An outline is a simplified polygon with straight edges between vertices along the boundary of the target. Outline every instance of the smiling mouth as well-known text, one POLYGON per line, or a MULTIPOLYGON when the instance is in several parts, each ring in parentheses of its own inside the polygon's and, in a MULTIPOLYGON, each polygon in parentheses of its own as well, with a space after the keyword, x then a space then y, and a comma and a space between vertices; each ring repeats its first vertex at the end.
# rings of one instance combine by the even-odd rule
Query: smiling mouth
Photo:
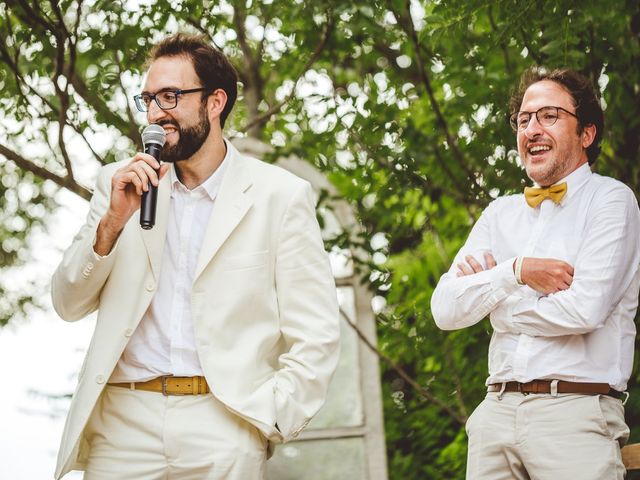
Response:
POLYGON ((537 156, 542 154, 551 150, 551 147, 547 145, 534 145, 536 146, 529 147, 527 150, 528 153, 533 156, 537 156))
POLYGON ((165 129, 165 136, 167 139, 172 137, 178 134, 178 130, 174 128, 168 128, 170 129, 165 129))

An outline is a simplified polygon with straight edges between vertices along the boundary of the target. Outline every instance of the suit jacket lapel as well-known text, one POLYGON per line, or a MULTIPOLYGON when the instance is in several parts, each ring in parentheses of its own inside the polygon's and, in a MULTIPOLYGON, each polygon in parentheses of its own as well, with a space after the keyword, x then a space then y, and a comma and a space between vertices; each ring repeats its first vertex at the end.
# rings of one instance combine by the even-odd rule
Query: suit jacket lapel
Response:
POLYGON ((246 193, 252 184, 251 176, 246 162, 235 148, 227 140, 227 145, 230 150, 226 160, 230 162, 224 175, 220 189, 214 204, 202 245, 194 277, 194 283, 207 265, 208 265, 222 245, 247 213, 253 202, 252 198, 246 193))
POLYGON ((163 250, 166 238, 166 234, 168 219, 171 189, 170 172, 167 173, 160 182, 158 189, 158 195, 156 211, 156 222, 154 227, 149 230, 145 230, 138 226, 142 235, 149 259, 154 277, 158 282, 162 260, 163 250))

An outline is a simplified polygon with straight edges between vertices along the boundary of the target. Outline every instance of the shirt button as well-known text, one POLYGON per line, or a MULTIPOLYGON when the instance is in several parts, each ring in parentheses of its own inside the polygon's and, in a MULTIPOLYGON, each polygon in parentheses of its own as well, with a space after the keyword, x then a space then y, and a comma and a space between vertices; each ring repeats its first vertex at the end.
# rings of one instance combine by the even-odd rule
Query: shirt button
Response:
POLYGON ((96 383, 101 384, 105 382, 105 379, 103 375, 97 375, 95 379, 96 383))
POLYGON ((127 328, 124 333, 124 334, 126 337, 130 337, 132 335, 133 331, 133 329, 129 328, 127 328))
POLYGON ((146 286, 146 290, 150 292, 154 290, 154 286, 155 286, 153 282, 148 282, 146 286))

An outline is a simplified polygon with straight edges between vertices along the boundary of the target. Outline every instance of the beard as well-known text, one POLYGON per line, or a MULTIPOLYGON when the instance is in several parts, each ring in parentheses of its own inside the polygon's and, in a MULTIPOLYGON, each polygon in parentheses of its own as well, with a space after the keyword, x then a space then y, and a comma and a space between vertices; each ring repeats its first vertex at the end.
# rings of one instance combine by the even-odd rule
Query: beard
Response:
POLYGON ((179 135, 178 142, 174 145, 164 145, 161 155, 161 160, 165 162, 172 163, 188 159, 194 155, 202 146, 209 134, 210 130, 210 123, 206 114, 206 106, 204 105, 200 108, 199 115, 199 122, 194 126, 182 128, 178 123, 172 120, 168 120, 158 123, 160 126, 170 124, 177 128, 179 135))

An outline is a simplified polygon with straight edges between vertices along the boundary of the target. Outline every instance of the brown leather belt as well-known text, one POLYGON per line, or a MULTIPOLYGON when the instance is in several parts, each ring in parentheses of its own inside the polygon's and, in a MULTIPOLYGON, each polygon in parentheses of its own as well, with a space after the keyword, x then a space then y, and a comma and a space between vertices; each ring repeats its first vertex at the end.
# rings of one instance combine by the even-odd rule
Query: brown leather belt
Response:
POLYGON ((161 393, 166 396, 171 395, 192 395, 205 394, 211 392, 204 376, 185 377, 165 376, 161 376, 145 382, 141 382, 109 383, 108 385, 131 389, 132 390, 141 390, 161 393))
MULTIPOLYGON (((607 395, 619 399, 623 397, 625 393, 613 389, 606 383, 589 383, 579 382, 557 381, 557 393, 585 394, 589 394, 593 395, 598 394, 607 395)), ((505 385, 504 392, 519 392, 525 394, 536 394, 540 393, 547 394, 551 393, 551 380, 534 380, 526 383, 514 382, 498 383, 488 385, 487 392, 501 392, 503 385, 505 385)))

